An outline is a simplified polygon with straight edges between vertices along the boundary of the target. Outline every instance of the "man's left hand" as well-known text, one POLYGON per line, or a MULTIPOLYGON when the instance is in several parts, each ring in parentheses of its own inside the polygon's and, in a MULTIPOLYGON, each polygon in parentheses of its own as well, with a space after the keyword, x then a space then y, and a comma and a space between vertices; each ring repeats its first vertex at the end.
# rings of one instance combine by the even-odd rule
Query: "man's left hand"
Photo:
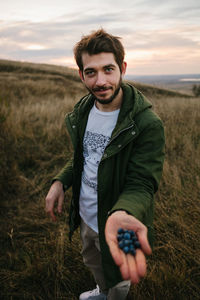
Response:
POLYGON ((139 283, 140 279, 145 276, 146 272, 146 261, 145 254, 150 255, 152 251, 147 238, 147 227, 134 217, 128 214, 124 211, 116 211, 109 216, 106 223, 105 231, 105 235, 106 241, 108 245, 112 256, 115 262, 119 267, 124 280, 130 280, 134 284, 139 283), (136 234, 140 243, 141 248, 136 250, 136 255, 134 256, 130 254, 126 254, 120 249, 118 245, 117 234, 119 228, 127 229, 129 230, 133 230, 136 234))

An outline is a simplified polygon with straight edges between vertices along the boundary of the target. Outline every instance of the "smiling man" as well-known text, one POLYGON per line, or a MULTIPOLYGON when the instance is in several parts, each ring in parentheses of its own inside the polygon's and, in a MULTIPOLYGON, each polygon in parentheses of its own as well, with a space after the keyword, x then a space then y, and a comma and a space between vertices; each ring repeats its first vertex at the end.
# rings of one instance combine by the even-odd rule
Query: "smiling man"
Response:
POLYGON ((122 70, 120 71, 119 67, 116 62, 113 53, 105 53, 103 52, 92 56, 87 53, 82 53, 82 61, 85 69, 79 71, 80 76, 87 89, 93 94, 96 99, 97 103, 102 104, 108 104, 102 108, 104 109, 109 108, 111 111, 116 109, 116 105, 121 106, 122 96, 121 84, 122 82, 122 75, 124 75, 126 70, 126 64, 124 61, 121 66, 122 70), (112 101, 112 105, 107 105, 111 103, 112 101))
POLYGON ((97 285, 96 289, 81 294, 79 300, 94 299, 122 300, 126 299, 131 283, 137 284, 146 272, 146 260, 145 255, 151 254, 153 241, 153 201, 154 195, 157 190, 163 167, 164 153, 164 132, 162 122, 152 110, 150 102, 133 86, 123 83, 122 79, 126 69, 126 63, 124 59, 124 49, 118 37, 108 34, 102 29, 83 37, 75 46, 74 52, 81 79, 89 93, 76 104, 72 113, 66 115, 66 123, 74 148, 73 157, 54 179, 46 199, 46 212, 55 220, 54 210, 57 202, 57 211, 61 213, 65 190, 72 186, 72 197, 70 211, 70 238, 79 225, 82 243, 82 254, 85 265, 91 270, 97 285), (136 255, 126 254, 118 247, 117 232, 119 228, 135 231, 142 248, 136 250, 136 255))

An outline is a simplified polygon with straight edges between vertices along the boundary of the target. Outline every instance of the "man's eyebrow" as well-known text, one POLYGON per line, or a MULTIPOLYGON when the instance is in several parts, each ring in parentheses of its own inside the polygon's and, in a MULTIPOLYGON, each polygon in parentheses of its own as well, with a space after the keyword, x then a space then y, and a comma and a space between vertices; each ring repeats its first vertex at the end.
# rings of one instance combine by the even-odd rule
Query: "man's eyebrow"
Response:
POLYGON ((95 69, 91 67, 90 67, 88 68, 87 68, 83 70, 84 72, 89 71, 93 71, 95 69))
MULTIPOLYGON (((110 67, 115 68, 117 67, 115 65, 111 63, 112 64, 109 64, 102 67, 105 69, 110 67)), ((85 69, 84 68, 83 72, 91 71, 95 70, 95 68, 89 67, 85 69)))
POLYGON ((111 67, 115 68, 117 67, 113 64, 107 64, 109 65, 105 65, 104 68, 108 68, 111 67))

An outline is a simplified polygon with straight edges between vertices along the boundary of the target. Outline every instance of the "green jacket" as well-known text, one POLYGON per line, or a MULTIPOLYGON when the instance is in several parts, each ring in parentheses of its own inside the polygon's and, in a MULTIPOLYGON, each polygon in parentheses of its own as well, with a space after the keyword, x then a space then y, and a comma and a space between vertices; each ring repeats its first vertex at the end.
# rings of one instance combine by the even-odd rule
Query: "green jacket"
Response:
MULTIPOLYGON (((151 247, 153 244, 153 204, 154 193, 157 191, 162 171, 164 158, 164 131, 162 123, 158 116, 152 111, 150 102, 137 90, 133 86, 122 83, 123 95, 123 100, 122 104, 116 125, 112 133, 111 139, 105 150, 98 169, 98 219, 99 235, 102 258, 102 264, 108 289, 122 280, 119 269, 115 264, 112 258, 105 240, 104 230, 106 221, 109 213, 116 210, 125 210, 134 216, 147 226, 148 230, 148 237, 151 247)), ((81 176, 83 168, 83 139, 89 113, 94 103, 94 97, 90 94, 81 99, 75 106, 73 111, 67 115, 65 120, 74 148, 74 156, 54 179, 60 180, 63 184, 66 190, 72 185, 72 196, 69 219, 70 231, 70 237, 80 223, 79 208, 79 197, 81 181, 81 176)))

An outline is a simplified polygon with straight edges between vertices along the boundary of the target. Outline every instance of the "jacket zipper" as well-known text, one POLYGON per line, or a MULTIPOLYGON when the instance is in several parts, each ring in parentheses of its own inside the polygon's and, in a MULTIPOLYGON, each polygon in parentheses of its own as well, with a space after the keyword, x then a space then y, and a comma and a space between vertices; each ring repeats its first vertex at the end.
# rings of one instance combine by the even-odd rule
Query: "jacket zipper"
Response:
POLYGON ((114 138, 110 140, 106 147, 107 148, 113 141, 114 140, 123 132, 133 127, 135 123, 132 124, 128 127, 127 127, 122 130, 115 136, 114 137, 114 138))

